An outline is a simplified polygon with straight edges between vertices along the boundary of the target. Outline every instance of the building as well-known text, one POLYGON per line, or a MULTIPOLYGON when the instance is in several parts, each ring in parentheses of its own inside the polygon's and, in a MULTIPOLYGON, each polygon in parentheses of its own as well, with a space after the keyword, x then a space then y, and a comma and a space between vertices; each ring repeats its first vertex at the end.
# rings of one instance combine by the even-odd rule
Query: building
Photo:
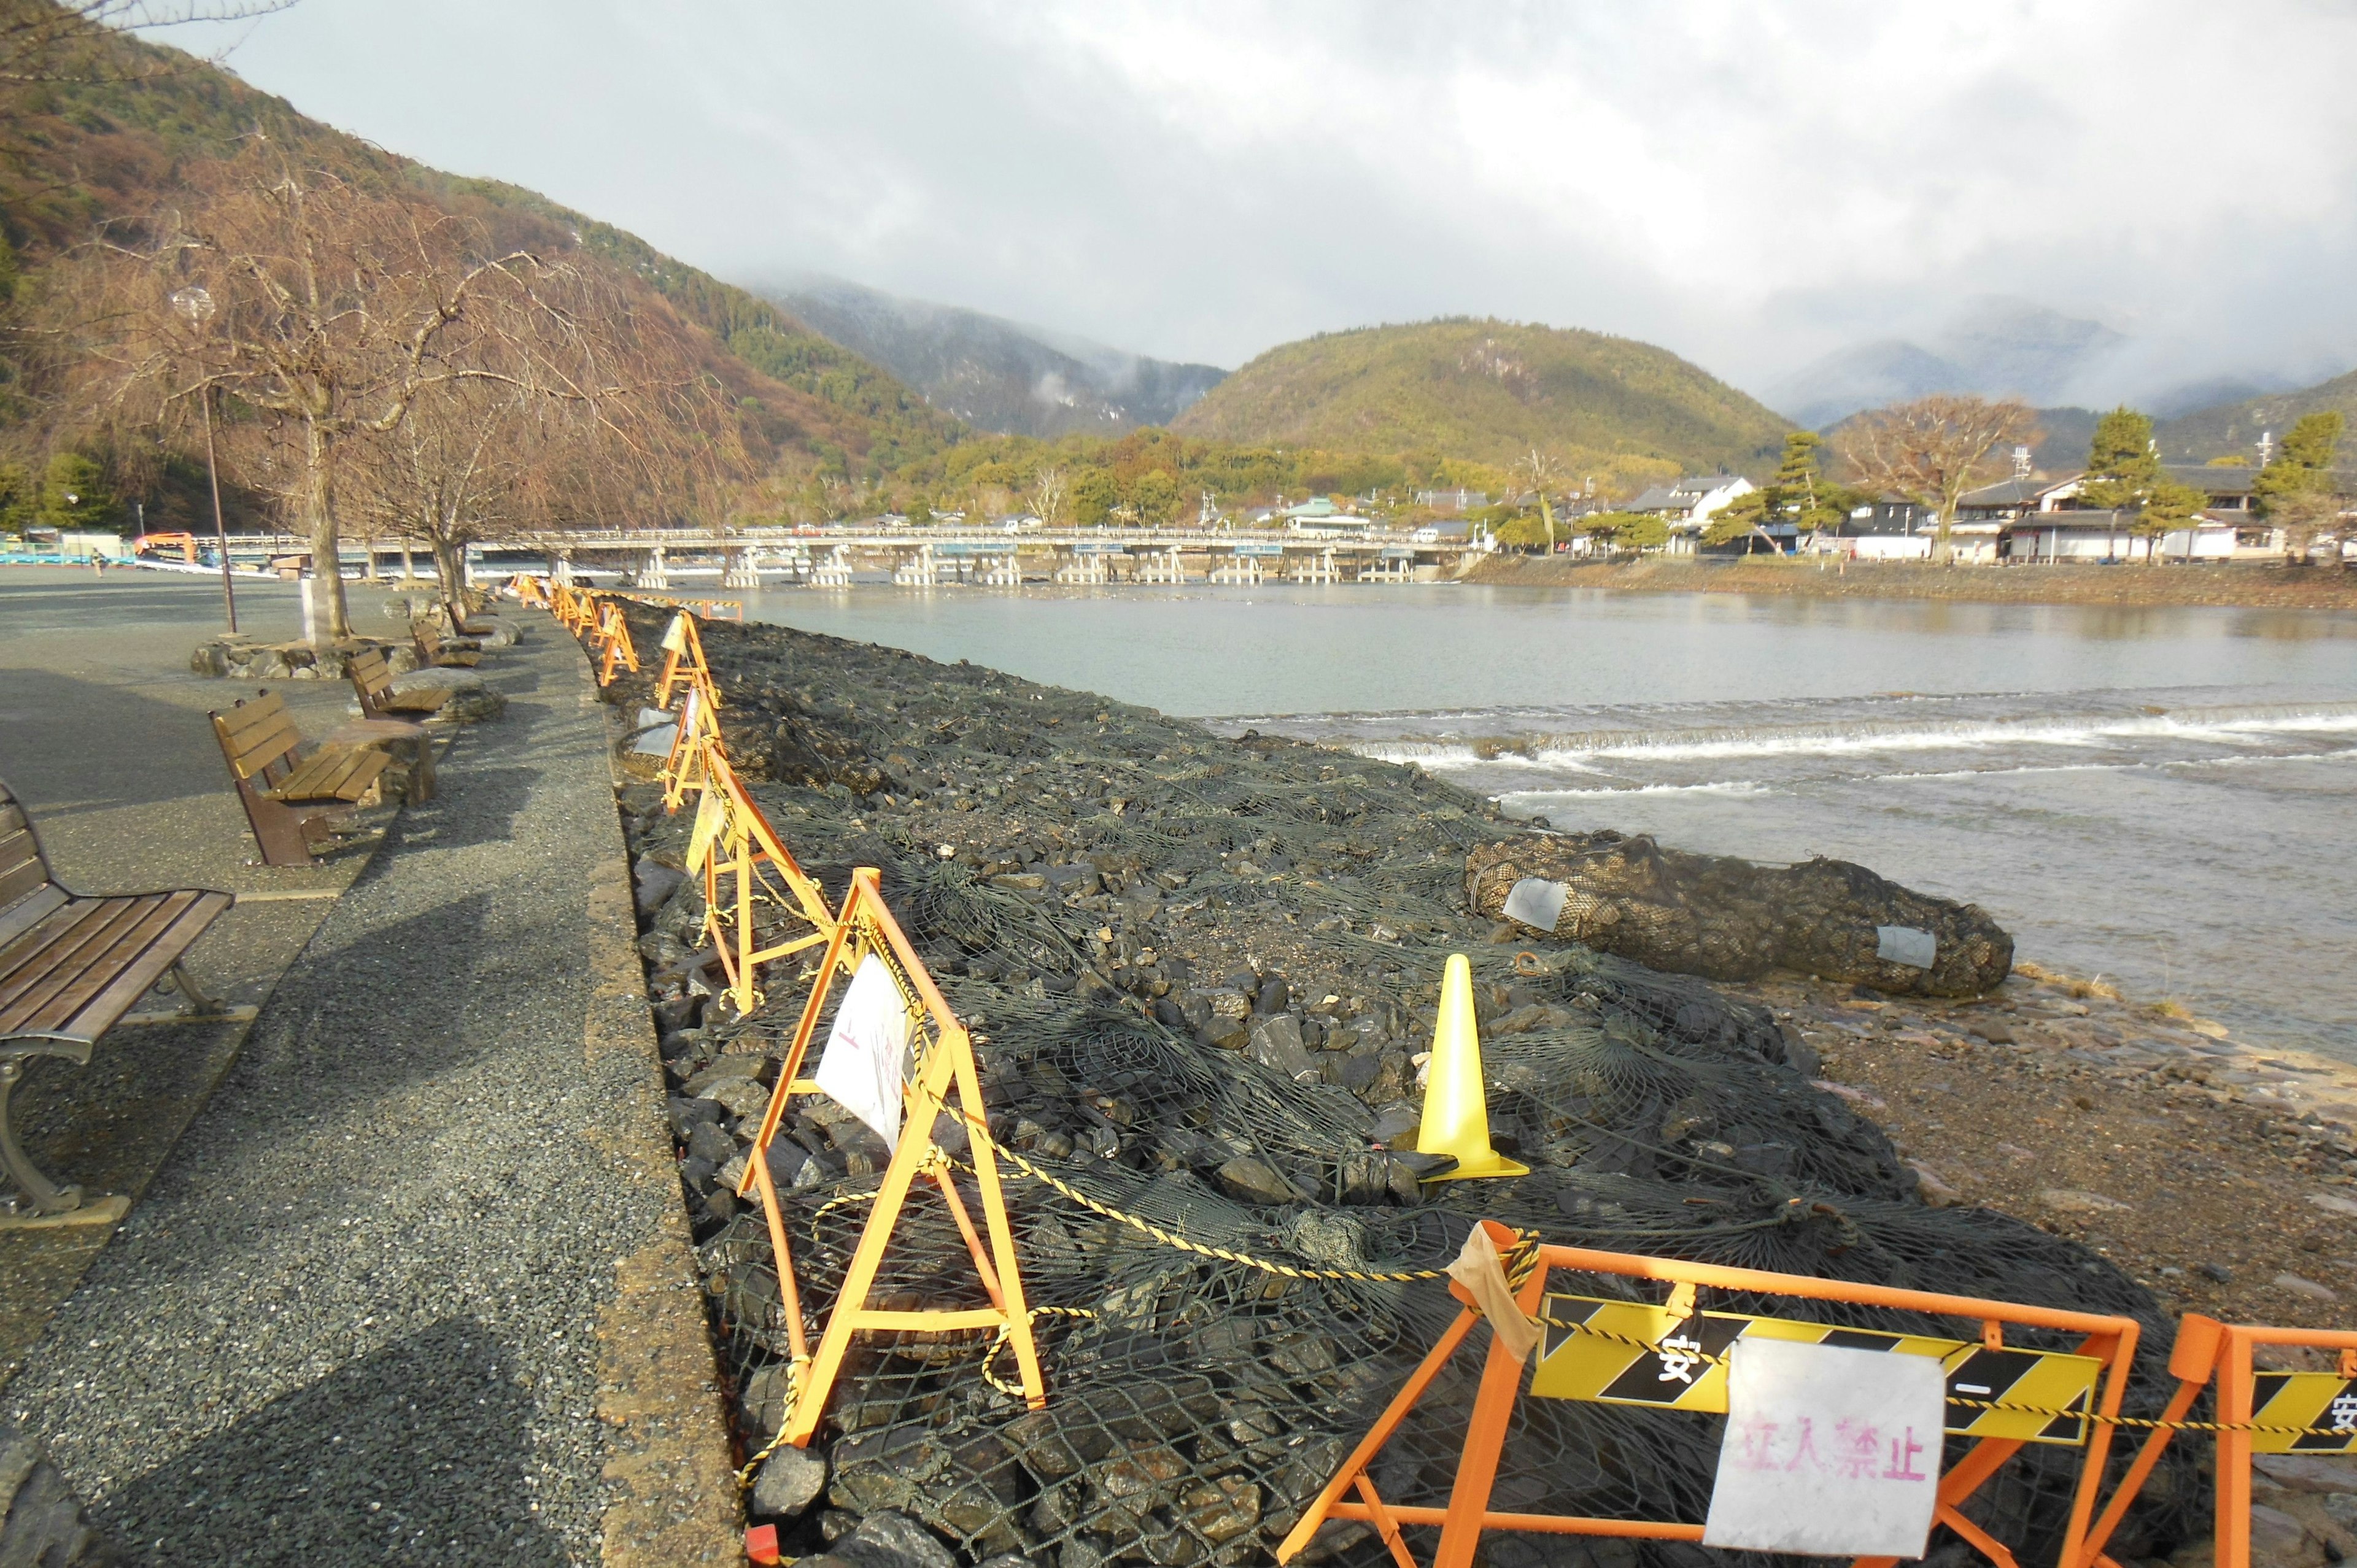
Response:
POLYGON ((1696 540, 1712 516, 1759 487, 1738 475, 1684 477, 1669 485, 1652 487, 1619 510, 1661 516, 1669 526, 1671 536, 1668 548, 1672 553, 1691 553, 1696 549, 1696 540))
POLYGON ((1460 488, 1454 489, 1421 490, 1415 492, 1415 503, 1418 508, 1443 514, 1460 515, 1486 508, 1491 499, 1487 493, 1460 488))

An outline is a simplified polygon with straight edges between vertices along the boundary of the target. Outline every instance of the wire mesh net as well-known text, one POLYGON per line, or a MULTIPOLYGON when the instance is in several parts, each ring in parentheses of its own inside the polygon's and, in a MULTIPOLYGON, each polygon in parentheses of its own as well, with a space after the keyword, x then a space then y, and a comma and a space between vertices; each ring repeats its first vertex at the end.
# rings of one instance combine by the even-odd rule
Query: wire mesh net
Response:
MULTIPOLYGON (((1046 1566, 1264 1561, 1457 1311, 1436 1272, 1484 1217, 1567 1244, 2136 1316, 2146 1330, 2125 1412, 2156 1416, 2166 1397, 2167 1320, 2147 1291, 2086 1248, 1988 1210, 1929 1208, 1880 1130, 1791 1066, 1776 1020, 1696 981, 1575 947, 1503 942, 1464 903, 1466 852, 1515 832, 1475 799, 1414 771, 1257 736, 1222 741, 1191 724, 975 669, 780 628, 706 625, 732 757, 804 866, 837 897, 856 865, 879 867, 885 897, 974 1039, 1049 1391, 1045 1411, 1027 1411, 992 1332, 862 1333, 827 1409, 828 1496, 789 1536, 814 1552, 862 1515, 892 1509, 922 1521, 973 1562, 1014 1552, 1046 1566), (1472 960, 1494 1139, 1532 1168, 1520 1179, 1422 1184, 1412 1155, 1416 1064, 1449 952, 1472 960)), ((789 1391, 781 1294, 763 1219, 727 1198, 810 983, 778 963, 751 1017, 701 1002, 693 883, 651 909, 647 950, 702 1259, 743 1444, 758 1453, 781 1424, 789 1391)), ((1699 1522, 1709 1498, 1721 1418, 1530 1398, 1518 1402, 1493 1509, 1699 1522)), ((813 1341, 832 1307, 890 1151, 823 1097, 796 1096, 770 1158, 813 1341)), ((921 1183, 908 1201, 870 1305, 955 1309, 988 1305, 947 1207, 921 1183)), ((1469 1351, 1434 1386, 1372 1472, 1386 1503, 1445 1506, 1480 1359, 1469 1351)), ((1982 1487, 1965 1511, 2029 1561, 2054 1555, 2067 1516, 2077 1451, 2031 1446, 1982 1487)), ((1738 1561, 1681 1543, 1491 1534, 1491 1564, 1738 1561)), ((2186 1538, 2206 1499, 2180 1444, 2114 1545, 2115 1557, 2186 1538)), ((1706 1292, 1705 1306, 1954 1337, 1959 1326, 1874 1308, 1746 1300, 1706 1292)), ((660 865, 685 834, 640 786, 625 794, 637 854, 660 865)), ((1364 1526, 1332 1523, 1309 1557, 1356 1565, 1388 1560, 1364 1526)), ((1557 1288, 1637 1299, 1629 1281, 1557 1275, 1557 1288)), ((952 1156, 971 1156, 967 1132, 945 1117, 935 1134, 952 1156)), ((2022 1348, 2072 1349, 2062 1337, 2012 1331, 2022 1348)))

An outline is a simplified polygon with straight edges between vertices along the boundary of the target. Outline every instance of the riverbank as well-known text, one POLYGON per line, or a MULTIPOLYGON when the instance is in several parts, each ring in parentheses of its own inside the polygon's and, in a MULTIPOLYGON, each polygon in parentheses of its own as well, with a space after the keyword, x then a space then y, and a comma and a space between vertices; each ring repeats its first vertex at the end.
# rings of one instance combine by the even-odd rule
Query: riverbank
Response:
MULTIPOLYGON (((1790 976, 1738 988, 1652 972, 1471 917, 1462 896, 1466 850, 1523 831, 1484 800, 1415 768, 1248 732, 1233 737, 1103 697, 774 626, 706 624, 730 750, 788 844, 831 892, 868 865, 959 1013, 979 1030, 994 1136, 1101 1203, 1243 1254, 1345 1267, 1421 1267, 1444 1259, 1476 1215, 1564 1240, 2132 1314, 2146 1322, 2147 1366, 2130 1409, 2157 1402, 2171 1311, 2199 1305, 2266 1322, 2324 1323, 2357 1279, 2339 1259, 2341 1212, 2357 1082, 2310 1096, 2283 1084, 2326 1080, 2250 1059, 2210 1026, 2029 973, 1967 1006, 1855 996, 1790 976), (1454 950, 1472 959, 1494 1139, 1533 1169, 1519 1180, 1421 1184, 1414 1154, 1442 961, 1454 950), (1982 1136, 1996 1127, 2040 1146, 2019 1164, 1982 1136)), ((971 1556, 1132 1555, 1159 1530, 1156 1561, 1243 1561, 1223 1548, 1280 1532, 1323 1471, 1204 1440, 1274 1403, 1296 1437, 1339 1456, 1447 1315, 1418 1285, 1387 1297, 1385 1335, 1324 1290, 1270 1292, 1266 1274, 1175 1255, 1018 1175, 1014 1197, 1052 1387, 1118 1389, 1161 1410, 1171 1486, 1198 1507, 1129 1518, 1096 1460, 1037 1462, 1103 1412, 1062 1396, 1037 1418, 989 1395, 953 1346, 881 1353, 837 1394, 817 1487, 777 1487, 787 1551, 815 1551, 875 1513, 913 1516, 971 1556)), ((760 1098, 726 1086, 773 1082, 801 989, 773 972, 770 1005, 740 1021, 700 1004, 693 980, 702 904, 677 877, 688 828, 640 787, 624 792, 687 1193, 748 1448, 776 1429, 783 1379, 765 1230, 719 1181, 751 1134, 760 1098)), ((770 1153, 814 1332, 851 1250, 882 1146, 821 1102, 770 1153)), ((921 1247, 900 1264, 920 1299, 963 1300, 921 1247)), ((2145 1520, 2153 1546, 2188 1538, 2195 1523, 2176 1505, 2145 1520)), ((1663 1472, 1707 1477, 1708 1457, 1663 1442, 1663 1472)), ((639 645, 653 646, 661 620, 634 611, 639 645)), ((644 692, 627 681, 609 694, 625 712, 644 692)), ((2009 1521, 2035 1537, 2044 1502, 2009 1521)))
POLYGON ((1480 561, 1462 581, 1497 585, 1572 587, 1629 592, 1780 595, 1835 598, 1935 600, 1970 603, 2107 607, 2210 606, 2277 609, 2357 610, 2357 572, 2323 567, 2134 565, 1939 566, 1905 562, 1835 562, 1823 557, 1733 559, 1718 563, 1645 557, 1628 561, 1591 562, 1517 555, 1497 555, 1480 561))

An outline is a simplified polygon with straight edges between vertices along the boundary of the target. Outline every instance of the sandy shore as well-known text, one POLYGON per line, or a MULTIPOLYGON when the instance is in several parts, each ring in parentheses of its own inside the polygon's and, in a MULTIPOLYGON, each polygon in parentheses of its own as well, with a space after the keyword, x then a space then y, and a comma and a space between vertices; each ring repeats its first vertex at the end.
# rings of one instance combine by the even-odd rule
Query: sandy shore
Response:
POLYGON ((1910 563, 1831 563, 1820 559, 1772 560, 1765 557, 1709 563, 1650 558, 1601 564, 1505 554, 1481 562, 1465 580, 1490 585, 1574 587, 1656 593, 1725 593, 1849 598, 1899 598, 2001 604, 2119 607, 2207 606, 2275 609, 2357 609, 2357 572, 2321 568, 2296 570, 2261 566, 2048 566, 1940 568, 1910 563))

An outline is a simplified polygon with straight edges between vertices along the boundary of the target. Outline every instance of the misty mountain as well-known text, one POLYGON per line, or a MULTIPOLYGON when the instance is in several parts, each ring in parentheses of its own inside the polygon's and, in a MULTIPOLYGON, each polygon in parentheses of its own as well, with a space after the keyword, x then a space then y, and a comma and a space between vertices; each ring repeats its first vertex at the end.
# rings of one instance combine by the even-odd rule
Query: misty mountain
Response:
MULTIPOLYGON (((2165 457, 2173 461, 2206 461, 2214 456, 2239 456, 2256 461, 2256 443, 2269 432, 2277 439, 2302 414, 2336 410, 2343 413, 2352 430, 2357 430, 2357 370, 2314 386, 2229 402, 2169 419, 2156 428, 2156 438, 2165 457)), ((2344 437, 2339 458, 2345 467, 2357 457, 2357 439, 2344 437)))
POLYGON ((2017 299, 1989 298, 1974 301, 1923 344, 1903 339, 1880 339, 1835 351, 1790 374, 1771 388, 1767 400, 1808 427, 1824 428, 1860 410, 1941 392, 2019 397, 2035 405, 2066 405, 2130 340, 2097 321, 2073 317, 2017 299))
POLYGON ((790 312, 816 333, 880 365, 920 390, 935 407, 983 430, 1045 437, 1078 433, 1115 435, 1139 425, 1167 425, 1227 373, 1216 367, 1159 360, 964 308, 902 297, 835 278, 806 274, 751 290, 790 312))

